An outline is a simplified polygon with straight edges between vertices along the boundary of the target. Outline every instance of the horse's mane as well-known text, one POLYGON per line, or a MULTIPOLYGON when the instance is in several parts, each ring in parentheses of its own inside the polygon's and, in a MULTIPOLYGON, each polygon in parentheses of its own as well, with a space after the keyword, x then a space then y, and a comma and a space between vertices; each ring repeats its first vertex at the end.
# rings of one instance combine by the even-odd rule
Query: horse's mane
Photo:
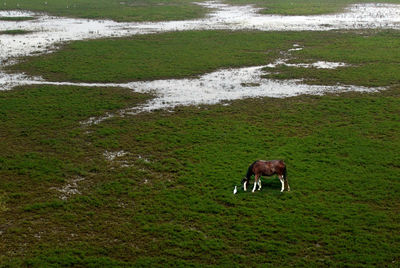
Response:
POLYGON ((246 176, 247 179, 251 179, 249 178, 254 174, 253 169, 253 167, 257 161, 254 162, 249 166, 246 176))

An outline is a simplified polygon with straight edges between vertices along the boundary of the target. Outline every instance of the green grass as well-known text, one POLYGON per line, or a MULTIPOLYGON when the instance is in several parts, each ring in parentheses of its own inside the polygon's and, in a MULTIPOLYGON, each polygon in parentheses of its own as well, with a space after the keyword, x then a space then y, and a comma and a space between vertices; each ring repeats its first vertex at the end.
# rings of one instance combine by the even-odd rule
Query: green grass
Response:
MULTIPOLYGON (((74 73, 72 66, 87 65, 108 75, 105 80, 133 79, 188 76, 221 67, 269 63, 280 57, 279 50, 285 51, 295 43, 302 45, 305 50, 292 52, 290 62, 341 61, 356 65, 331 71, 345 74, 351 69, 349 83, 388 86, 392 88, 376 94, 351 93, 319 97, 303 96, 286 99, 265 98, 236 101, 229 106, 178 107, 174 113, 159 111, 109 119, 97 125, 85 126, 79 123, 85 119, 143 103, 149 96, 134 94, 122 89, 101 89, 70 87, 36 86, 0 93, 0 136, 2 140, 0 151, 0 208, 2 215, 0 222, 2 256, 0 262, 10 266, 202 266, 255 266, 261 264, 276 266, 396 266, 400 260, 399 217, 400 138, 398 134, 400 116, 399 70, 394 64, 398 59, 397 31, 383 32, 349 32, 299 33, 191 32, 144 36, 127 39, 76 42, 51 55, 45 55, 17 66, 57 64, 65 65, 66 74, 74 73), (233 186, 239 184, 249 164, 256 159, 279 159, 286 160, 292 192, 280 194, 280 182, 275 178, 263 178, 263 188, 261 192, 232 194, 233 186), (358 82, 363 73, 357 69, 372 63, 380 65, 383 71, 376 71, 375 82, 358 82), (80 193, 62 201, 59 190, 78 178, 85 178, 76 184, 80 193), (129 153, 110 162, 105 159, 104 153, 121 151, 129 153), (108 50, 111 58, 98 65, 92 58, 108 50), (143 52, 119 55, 112 44, 118 44, 125 51, 135 50, 143 52), (189 39, 186 46, 179 47, 180 53, 171 57, 172 48, 189 39), (131 60, 134 71, 115 68, 131 60), (384 74, 391 65, 393 69, 390 80, 384 74), (158 61, 157 71, 152 71, 153 63, 158 61)), ((345 81, 319 77, 319 69, 307 69, 302 75, 310 81, 313 76, 328 84, 345 81)), ((97 72, 89 71, 83 80, 100 79, 97 72)), ((48 78, 65 79, 61 74, 48 78)))
MULTIPOLYGON (((340 0, 332 1, 310 0, 299 0, 295 1, 289 0, 225 0, 225 2, 242 5, 246 4, 253 4, 262 9, 261 13, 268 14, 295 15, 317 15, 321 14, 342 12, 346 7, 352 4, 377 2, 372 0, 340 0)), ((399 0, 384 0, 378 2, 389 3, 394 3, 399 4, 400 2, 399 0)))
MULTIPOLYGON (((37 0, 9 0, 1 5, 0 10, 14 10, 18 9, 49 13, 54 15, 98 19, 112 19, 118 21, 152 21, 175 20, 189 19, 202 17, 208 11, 192 3, 197 1, 189 0, 127 0, 123 1, 115 0, 98 0, 95 4, 90 0, 53 0, 49 1, 37 0)), ((370 0, 343 0, 331 1, 309 0, 299 0, 295 1, 287 0, 224 0, 224 2, 236 5, 253 4, 264 9, 260 13, 271 14, 294 15, 311 15, 340 12, 348 5, 362 2, 367 3, 375 1, 370 0)), ((400 3, 399 0, 384 0, 385 3, 400 3)))
POLYGON ((25 62, 9 67, 13 70, 22 71, 35 75, 40 75, 49 80, 58 81, 113 82, 126 82, 130 81, 193 76, 221 68, 268 64, 283 56, 278 52, 286 51, 295 44, 300 44, 304 49, 300 51, 293 51, 289 57, 291 63, 312 63, 320 60, 346 63, 350 66, 331 70, 311 68, 300 68, 281 66, 274 69, 269 68, 269 77, 280 79, 303 78, 309 83, 335 84, 339 83, 369 86, 387 86, 399 84, 400 60, 400 38, 398 31, 365 31, 360 33, 336 31, 324 32, 289 32, 283 33, 211 31, 203 32, 177 32, 154 35, 148 35, 119 39, 109 39, 74 42, 65 46, 62 50, 42 56, 27 58, 25 62))
POLYGON ((190 76, 196 75, 222 67, 237 67, 245 65, 263 64, 277 57, 280 49, 288 49, 292 44, 281 35, 277 34, 270 35, 262 33, 228 32, 211 31, 207 32, 177 32, 155 35, 134 36, 130 38, 94 40, 82 42, 74 42, 65 46, 61 51, 41 57, 29 57, 26 62, 12 66, 13 70, 23 70, 32 74, 41 74, 48 80, 65 81, 116 82, 190 76))
POLYGON ((152 21, 179 20, 196 18, 204 16, 206 10, 198 5, 193 4, 191 0, 126 0, 122 1, 118 0, 98 0, 94 2, 91 0, 50 0, 46 1, 40 0, 7 0, 6 5, 1 5, 0 10, 27 10, 39 12, 45 12, 53 15, 83 18, 98 19, 111 19, 117 21, 152 21))
POLYGON ((400 88, 377 94, 346 94, 338 96, 311 97, 305 96, 286 99, 255 99, 236 101, 229 106, 210 106, 178 108, 174 113, 161 111, 111 119, 97 125, 83 127, 78 122, 88 117, 145 101, 143 97, 122 90, 45 86, 0 93, 2 121, 2 147, 0 151, 2 200, 1 235, 2 264, 14 266, 66 266, 140 265, 149 266, 202 265, 256 265, 260 264, 306 266, 334 265, 345 266, 394 266, 400 260, 399 241, 396 235, 400 230, 399 220, 400 160, 399 156, 400 88), (287 162, 292 193, 280 193, 280 182, 275 178, 263 178, 263 190, 253 194, 241 191, 236 195, 232 194, 233 186, 238 185, 248 166, 254 159, 282 158, 287 162), (58 199, 59 193, 51 187, 60 187, 77 176, 85 177, 84 181, 78 183, 80 193, 64 201, 58 199), (130 153, 112 162, 106 162, 103 152, 122 150, 130 153))
POLYGON ((5 35, 21 35, 30 33, 30 31, 20 30, 7 30, 5 31, 0 31, 0 35, 4 34, 5 35))
POLYGON ((389 32, 366 33, 355 35, 349 33, 345 34, 340 32, 336 33, 321 33, 312 37, 304 43, 304 50, 292 52, 289 63, 311 63, 319 61, 342 62, 346 63, 348 66, 331 70, 332 69, 301 68, 284 66, 279 66, 273 69, 267 68, 265 70, 271 73, 265 77, 277 79, 303 79, 307 82, 313 84, 352 84, 366 86, 388 86, 400 84, 400 78, 398 75, 400 71, 400 53, 399 49, 400 45, 400 33, 397 31, 387 31, 389 32))
POLYGON ((6 197, 5 193, 0 193, 0 212, 3 212, 7 210, 7 208, 5 204, 6 202, 6 197))
MULTIPOLYGON (((0 99, 1 105, 1 136, 3 140, 1 147, 2 154, 0 158, 2 177, 2 189, 8 189, 8 183, 12 189, 13 183, 17 182, 20 176, 30 178, 25 183, 41 186, 53 183, 62 182, 73 174, 80 175, 80 166, 84 165, 79 157, 85 155, 85 148, 74 142, 79 142, 80 122, 92 116, 102 116, 105 112, 121 108, 128 104, 132 104, 138 101, 142 102, 145 98, 135 95, 127 94, 127 90, 115 89, 101 89, 65 88, 56 88, 49 86, 41 86, 7 92, 2 92, 0 99), (63 154, 73 156, 66 161, 62 158, 63 154), (47 148, 47 154, 40 152, 47 148), (64 129, 69 129, 68 133, 63 132, 64 129), (77 163, 74 159, 75 157, 80 160, 77 163)), ((25 197, 26 193, 20 192, 25 197)))
POLYGON ((312 62, 320 60, 344 62, 353 66, 327 71, 279 67, 270 75, 279 78, 304 78, 308 83, 374 85, 388 86, 387 90, 372 94, 354 93, 320 96, 301 96, 284 99, 260 98, 234 101, 229 106, 221 105, 176 108, 174 112, 162 111, 114 117, 96 125, 87 126, 80 123, 91 117, 142 104, 152 97, 118 88, 85 88, 81 87, 31 86, 0 93, 0 267, 49 267, 72 266, 84 267, 169 266, 284 266, 397 267, 400 261, 400 196, 400 136, 399 31, 267 33, 210 31, 173 33, 70 43, 55 53, 29 59, 13 68, 53 80, 90 81, 123 81, 192 76, 220 68, 267 64, 281 57, 280 51, 286 51, 296 43, 305 48, 291 53, 290 62, 312 62), (284 159, 287 164, 291 192, 280 193, 280 181, 275 177, 262 179, 264 189, 254 194, 240 190, 236 196, 232 194, 233 187, 239 184, 250 163, 257 159, 284 159), (60 190, 74 186, 79 192, 63 200, 60 190), (122 151, 128 153, 111 161, 106 160, 104 153, 122 151))
POLYGON ((22 17, 0 17, 0 21, 17 21, 15 22, 22 21, 33 20, 37 18, 33 17, 29 17, 26 16, 22 17))

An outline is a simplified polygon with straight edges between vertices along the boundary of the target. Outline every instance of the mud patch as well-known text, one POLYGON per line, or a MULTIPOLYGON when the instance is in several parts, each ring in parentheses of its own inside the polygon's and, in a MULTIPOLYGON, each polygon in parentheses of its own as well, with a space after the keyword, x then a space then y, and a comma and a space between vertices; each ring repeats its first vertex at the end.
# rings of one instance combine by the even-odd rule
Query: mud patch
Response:
POLYGON ((151 161, 147 158, 143 156, 139 155, 138 154, 137 159, 144 162, 145 163, 150 163, 151 161))
MULTIPOLYGON (((122 157, 129 155, 129 153, 125 151, 121 150, 122 151, 117 151, 113 152, 107 151, 104 152, 103 155, 107 161, 109 161, 112 165, 111 169, 113 169, 116 167, 120 167, 125 168, 133 166, 133 164, 132 162, 122 157)), ((103 118, 100 122, 106 119, 103 118)))
MULTIPOLYGON (((7 211, 6 200, 6 194, 1 192, 0 193, 0 213, 3 212, 7 211)), ((1 232, 0 234, 1 236, 1 232)))
POLYGON ((59 198, 62 200, 67 200, 74 195, 78 194, 82 194, 81 193, 78 188, 78 183, 85 180, 85 178, 81 177, 77 177, 74 179, 72 179, 67 182, 68 183, 61 187, 54 187, 50 188, 50 189, 58 191, 60 193, 59 198))
POLYGON ((122 150, 120 151, 113 152, 107 151, 106 150, 103 154, 106 159, 106 160, 111 161, 117 160, 115 159, 123 156, 124 156, 128 154, 129 153, 122 150))

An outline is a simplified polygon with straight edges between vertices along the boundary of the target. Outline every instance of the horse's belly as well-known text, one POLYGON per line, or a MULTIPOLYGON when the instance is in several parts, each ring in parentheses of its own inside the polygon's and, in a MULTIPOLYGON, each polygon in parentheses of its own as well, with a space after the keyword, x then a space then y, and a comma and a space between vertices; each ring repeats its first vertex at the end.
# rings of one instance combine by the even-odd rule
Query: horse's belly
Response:
POLYGON ((261 175, 266 176, 271 176, 277 173, 273 172, 265 172, 261 175))

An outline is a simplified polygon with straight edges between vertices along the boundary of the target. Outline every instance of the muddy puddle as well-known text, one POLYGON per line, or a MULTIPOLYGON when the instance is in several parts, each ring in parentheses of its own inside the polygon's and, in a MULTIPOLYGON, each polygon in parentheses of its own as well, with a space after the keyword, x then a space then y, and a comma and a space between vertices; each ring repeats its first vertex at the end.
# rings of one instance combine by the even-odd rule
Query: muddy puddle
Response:
MULTIPOLYGON (((97 20, 62 18, 29 12, 7 11, 0 11, 0 17, 27 16, 36 18, 28 21, 0 21, 0 31, 15 30, 29 31, 31 33, 18 35, 0 35, 0 63, 2 67, 13 63, 14 59, 23 56, 28 56, 55 51, 58 45, 69 41, 101 38, 106 37, 118 37, 172 31, 199 30, 244 30, 248 29, 266 31, 297 31, 301 30, 318 31, 337 29, 400 29, 400 5, 386 4, 361 4, 349 6, 343 13, 317 16, 292 16, 262 15, 258 14, 258 9, 251 6, 231 6, 215 2, 198 3, 210 9, 210 13, 206 18, 197 20, 144 23, 119 23, 108 20, 97 20)), ((0 69, 0 90, 9 90, 18 85, 40 84, 71 85, 98 87, 126 87, 138 92, 153 93, 157 97, 142 106, 131 109, 131 111, 150 111, 155 109, 172 108, 178 105, 215 104, 221 101, 252 97, 287 97, 302 94, 321 94, 325 92, 333 92, 353 90, 360 91, 375 91, 381 89, 350 86, 310 86, 294 80, 278 81, 263 78, 263 67, 273 68, 278 64, 287 64, 285 58, 277 62, 262 66, 233 69, 219 70, 194 79, 175 79, 117 84, 53 82, 48 82, 39 77, 30 77, 23 74, 6 74, 0 69)), ((345 63, 316 62, 296 66, 306 68, 335 68, 346 67, 345 63)), ((301 49, 296 44, 289 52, 301 49)))

